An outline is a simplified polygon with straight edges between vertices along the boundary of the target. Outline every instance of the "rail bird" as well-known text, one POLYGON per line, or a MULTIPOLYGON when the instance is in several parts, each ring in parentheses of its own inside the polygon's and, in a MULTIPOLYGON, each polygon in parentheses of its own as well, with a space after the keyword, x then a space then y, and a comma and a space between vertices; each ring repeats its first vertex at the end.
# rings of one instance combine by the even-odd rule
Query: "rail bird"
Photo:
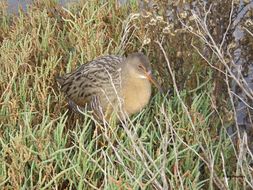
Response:
POLYGON ((60 77, 55 78, 60 86, 61 90, 67 97, 69 101, 69 105, 75 110, 79 110, 76 108, 83 108, 87 105, 87 109, 93 112, 97 119, 102 120, 104 117, 107 121, 115 112, 119 119, 123 119, 127 116, 130 116, 140 111, 148 104, 151 96, 151 82, 161 91, 161 88, 157 81, 153 77, 150 63, 147 57, 141 53, 133 53, 126 57, 113 55, 103 56, 82 65, 72 72, 60 77))

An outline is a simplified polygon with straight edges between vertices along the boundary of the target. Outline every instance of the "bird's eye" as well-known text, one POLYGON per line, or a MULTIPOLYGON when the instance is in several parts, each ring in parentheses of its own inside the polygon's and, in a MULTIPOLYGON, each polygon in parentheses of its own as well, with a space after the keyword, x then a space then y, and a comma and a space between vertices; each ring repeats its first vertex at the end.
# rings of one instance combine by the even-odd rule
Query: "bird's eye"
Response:
POLYGON ((143 69, 143 66, 142 65, 138 65, 139 70, 140 69, 143 69))

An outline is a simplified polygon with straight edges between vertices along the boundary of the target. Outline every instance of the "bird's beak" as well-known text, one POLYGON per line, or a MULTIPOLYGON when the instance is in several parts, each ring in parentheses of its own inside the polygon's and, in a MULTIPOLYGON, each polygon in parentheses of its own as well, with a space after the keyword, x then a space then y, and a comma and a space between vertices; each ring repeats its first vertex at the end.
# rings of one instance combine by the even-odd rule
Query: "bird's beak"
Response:
POLYGON ((161 87, 152 74, 152 72, 150 71, 146 72, 145 72, 147 79, 157 87, 162 94, 163 92, 163 91, 161 87))

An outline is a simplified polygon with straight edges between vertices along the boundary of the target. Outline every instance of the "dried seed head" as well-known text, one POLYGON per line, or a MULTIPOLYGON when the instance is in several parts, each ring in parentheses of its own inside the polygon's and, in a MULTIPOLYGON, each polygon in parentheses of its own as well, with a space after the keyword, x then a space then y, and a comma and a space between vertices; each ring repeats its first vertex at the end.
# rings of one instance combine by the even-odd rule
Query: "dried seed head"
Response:
POLYGON ((152 5, 153 9, 158 10, 159 10, 159 8, 158 4, 155 3, 152 5))
POLYGON ((179 14, 180 18, 184 19, 187 18, 187 14, 188 15, 186 11, 184 11, 179 14))
POLYGON ((194 27, 190 26, 186 28, 190 31, 193 31, 193 28, 194 27))
POLYGON ((144 45, 146 45, 150 43, 151 41, 151 39, 149 38, 145 38, 143 42, 144 45))
POLYGON ((154 18, 152 18, 149 23, 149 25, 154 26, 157 24, 157 20, 154 18))
POLYGON ((246 26, 253 26, 253 21, 251 19, 247 19, 245 22, 246 26))
POLYGON ((140 13, 132 13, 134 14, 130 14, 130 20, 135 20, 139 18, 140 17, 140 13))
POLYGON ((182 52, 180 51, 179 50, 176 54, 177 57, 181 57, 182 56, 182 52))
POLYGON ((141 16, 144 18, 148 18, 152 16, 152 13, 150 12, 144 11, 146 12, 143 12, 141 16))
POLYGON ((156 16, 156 20, 160 22, 164 20, 162 16, 156 16))
POLYGON ((163 28, 163 33, 166 34, 170 33, 170 29, 169 26, 165 26, 167 27, 163 28))
POLYGON ((194 14, 190 16, 189 19, 191 21, 198 19, 196 18, 198 17, 194 14))

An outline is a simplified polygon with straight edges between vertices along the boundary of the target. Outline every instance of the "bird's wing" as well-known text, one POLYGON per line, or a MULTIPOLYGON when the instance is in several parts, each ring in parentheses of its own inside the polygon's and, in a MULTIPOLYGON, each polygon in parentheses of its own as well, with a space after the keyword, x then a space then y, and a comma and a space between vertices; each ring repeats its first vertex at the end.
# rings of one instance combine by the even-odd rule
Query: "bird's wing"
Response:
POLYGON ((92 97, 101 95, 101 90, 105 90, 105 92, 109 96, 114 87, 116 90, 119 86, 119 76, 120 78, 119 70, 123 61, 123 58, 118 56, 104 56, 92 61, 82 65, 74 71, 62 77, 64 79, 64 83, 62 80, 61 90, 67 95, 67 97, 71 100, 78 105, 83 106, 88 103, 92 101, 92 97))

